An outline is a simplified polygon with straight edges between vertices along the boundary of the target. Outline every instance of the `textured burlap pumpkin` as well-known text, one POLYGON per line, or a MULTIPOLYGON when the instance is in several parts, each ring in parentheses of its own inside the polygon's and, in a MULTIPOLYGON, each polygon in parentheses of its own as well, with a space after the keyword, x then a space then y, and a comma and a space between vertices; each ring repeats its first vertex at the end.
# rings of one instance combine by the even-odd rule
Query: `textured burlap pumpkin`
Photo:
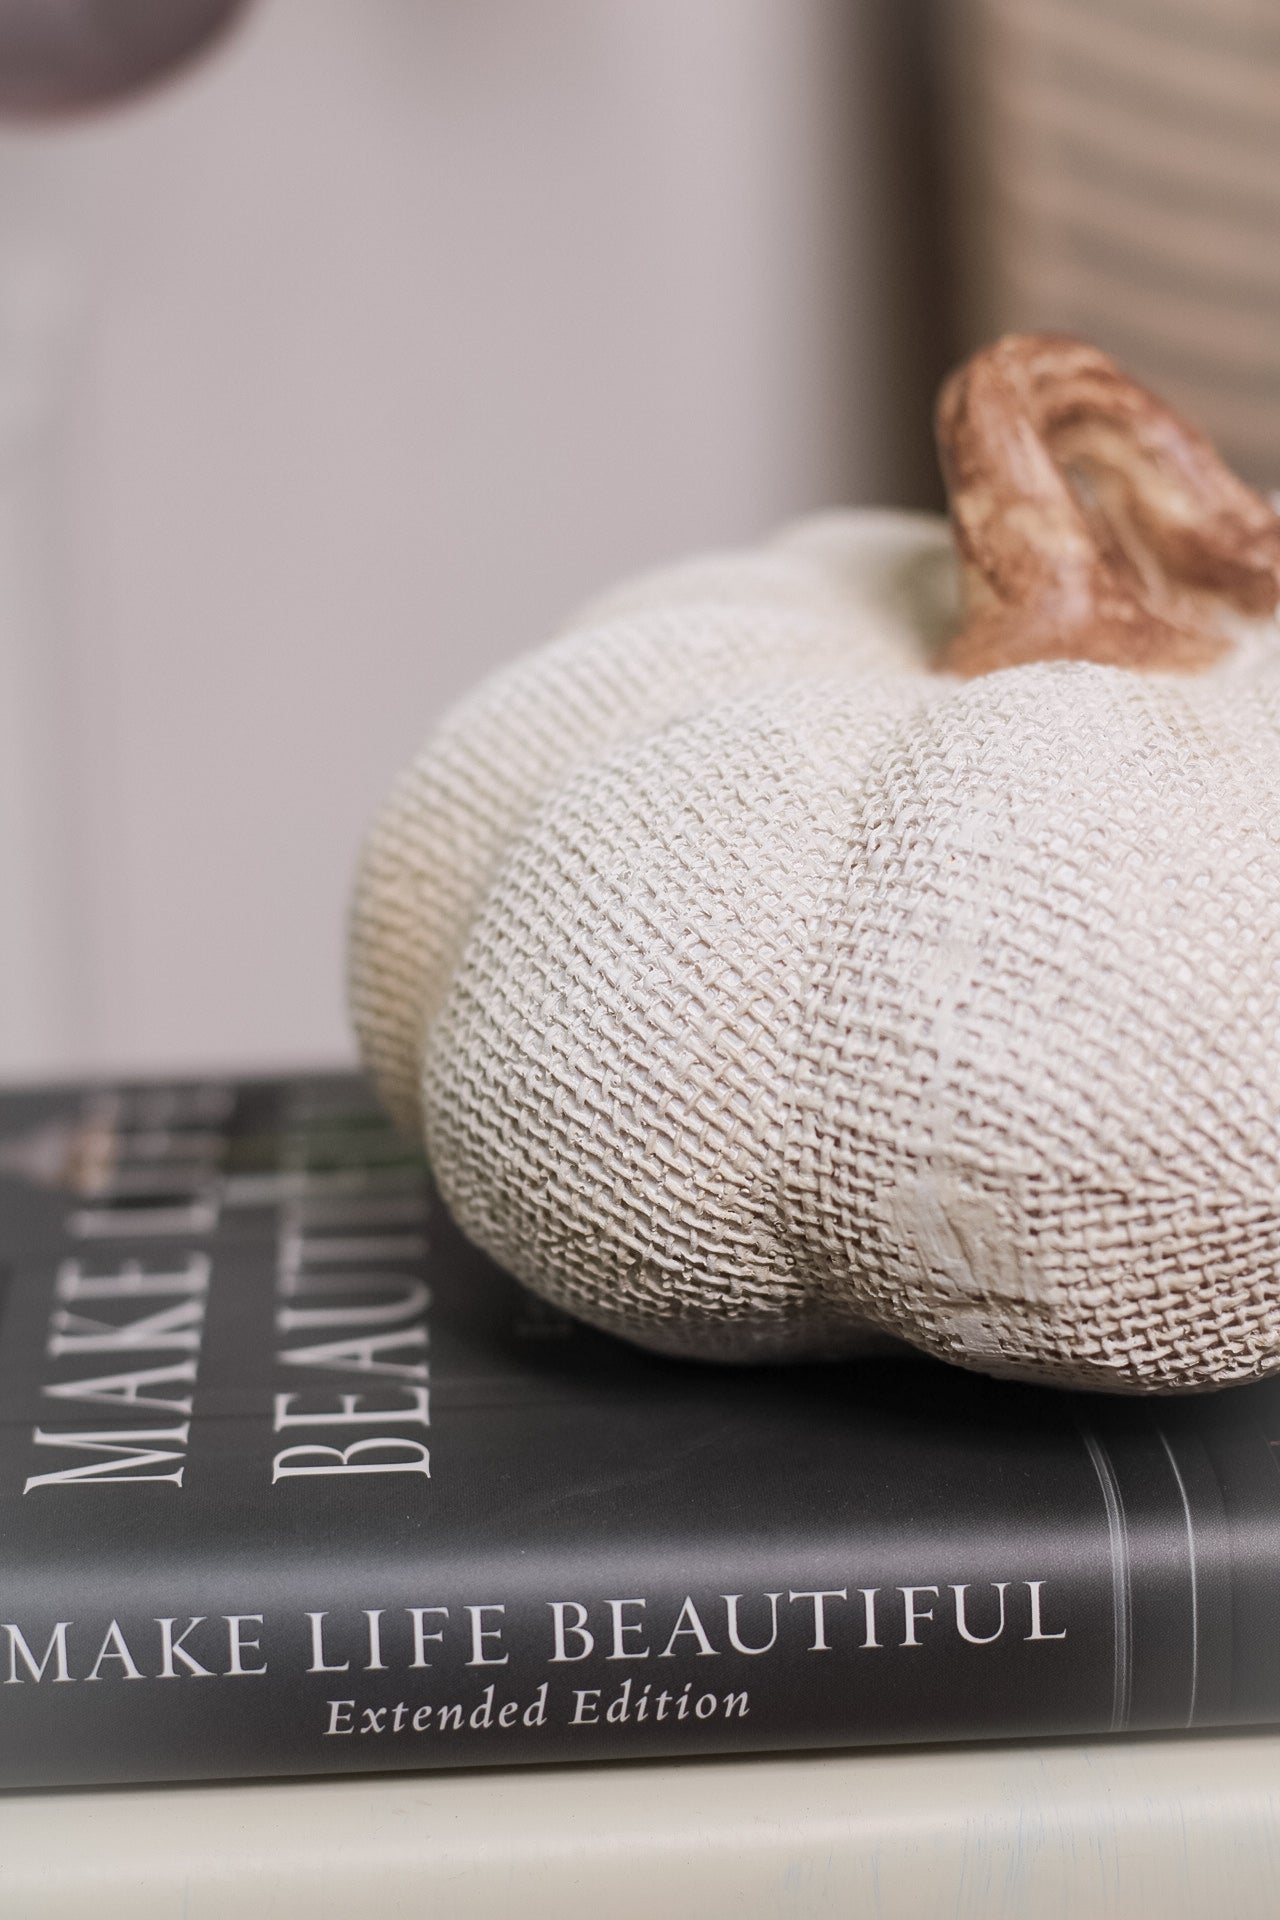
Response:
POLYGON ((395 1113, 421 1130, 447 1202, 467 1234, 533 1288, 585 1319, 670 1353, 739 1360, 850 1352, 885 1334, 987 1371, 1111 1388, 1184 1388, 1248 1378, 1280 1365, 1280 640, 1271 614, 1280 580, 1280 527, 1267 505, 1224 472, 1205 445, 1093 351, 1060 340, 1004 341, 954 379, 941 404, 956 535, 931 517, 856 511, 807 522, 756 550, 688 563, 615 592, 548 647, 494 677, 448 718, 393 792, 367 843, 354 910, 351 993, 366 1058, 395 1113))

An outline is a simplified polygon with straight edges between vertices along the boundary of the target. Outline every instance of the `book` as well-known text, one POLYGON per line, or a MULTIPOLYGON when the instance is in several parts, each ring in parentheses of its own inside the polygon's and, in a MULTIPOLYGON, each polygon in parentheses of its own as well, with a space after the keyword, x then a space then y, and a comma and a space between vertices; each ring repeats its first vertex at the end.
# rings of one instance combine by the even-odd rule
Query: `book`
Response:
POLYGON ((459 1237, 417 1161, 352 1074, 267 1081, 31 1090, 0 1096, 0 1410, 0 1782, 16 1786, 194 1780, 1218 1726, 1280 1719, 1280 1385, 1266 1382, 1200 1398, 1140 1402, 1035 1389, 891 1354, 824 1366, 721 1368, 659 1359, 572 1321, 526 1293, 459 1237))

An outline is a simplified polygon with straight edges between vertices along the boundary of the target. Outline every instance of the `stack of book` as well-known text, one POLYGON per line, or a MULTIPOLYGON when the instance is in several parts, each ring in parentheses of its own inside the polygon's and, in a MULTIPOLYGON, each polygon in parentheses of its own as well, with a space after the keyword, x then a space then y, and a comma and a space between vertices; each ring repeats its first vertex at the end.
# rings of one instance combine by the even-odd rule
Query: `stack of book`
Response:
POLYGON ((6 1267, 0 1341, 0 1779, 14 1787, 159 1782, 662 1757, 1213 1726, 1280 1719, 1280 1385, 1172 1402, 1106 1400, 999 1383, 907 1357, 817 1367, 724 1370, 656 1359, 577 1324, 531 1298, 458 1237, 416 1161, 353 1075, 282 1081, 16 1092, 0 1108, 6 1267))

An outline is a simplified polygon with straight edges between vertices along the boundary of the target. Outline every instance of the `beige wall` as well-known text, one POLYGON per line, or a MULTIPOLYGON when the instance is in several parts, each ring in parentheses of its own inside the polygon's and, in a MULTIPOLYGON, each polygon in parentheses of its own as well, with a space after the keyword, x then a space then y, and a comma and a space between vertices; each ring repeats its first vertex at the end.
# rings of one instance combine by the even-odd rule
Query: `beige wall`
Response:
POLYGON ((537 639, 611 575, 698 544, 742 540, 818 502, 902 492, 880 286, 891 266, 863 9, 814 0, 267 0, 214 61, 164 94, 73 129, 5 133, 0 145, 0 887, 9 909, 0 962, 0 1072, 320 1058, 345 1050, 340 932, 348 876, 363 822, 391 774, 447 700, 487 667, 537 639))

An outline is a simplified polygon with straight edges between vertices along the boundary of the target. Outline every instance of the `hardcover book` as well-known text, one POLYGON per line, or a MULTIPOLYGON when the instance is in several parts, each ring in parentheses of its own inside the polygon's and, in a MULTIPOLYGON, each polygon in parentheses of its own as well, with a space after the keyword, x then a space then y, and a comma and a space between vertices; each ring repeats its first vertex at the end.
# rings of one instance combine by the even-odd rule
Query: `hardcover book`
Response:
POLYGON ((821 1367, 722 1369, 656 1359, 570 1321, 527 1295, 459 1238, 417 1162, 352 1075, 276 1081, 27 1091, 0 1098, 3 1270, 0 1357, 0 1780, 14 1786, 184 1780, 1219 1725, 1280 1719, 1280 1384, 1182 1400, 1107 1400, 997 1382, 895 1354, 821 1367))

